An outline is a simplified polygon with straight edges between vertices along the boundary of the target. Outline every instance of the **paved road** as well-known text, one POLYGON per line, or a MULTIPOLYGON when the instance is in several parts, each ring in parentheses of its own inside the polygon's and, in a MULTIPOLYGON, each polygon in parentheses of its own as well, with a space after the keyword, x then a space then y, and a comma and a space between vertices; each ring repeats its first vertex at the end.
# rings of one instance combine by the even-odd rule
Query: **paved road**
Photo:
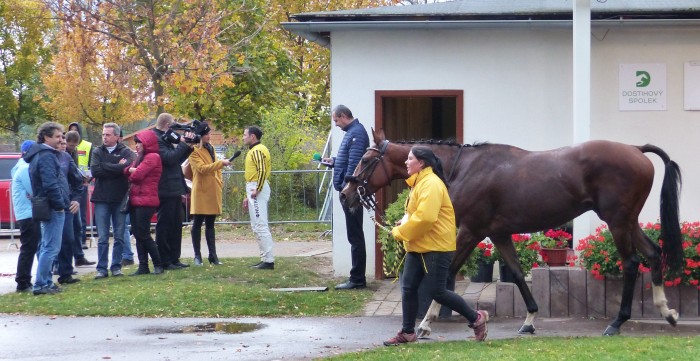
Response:
MULTIPOLYGON (((394 334, 400 327, 401 319, 394 310, 386 313, 393 316, 377 316, 378 312, 373 307, 372 316, 324 318, 234 318, 230 319, 160 318, 106 318, 0 315, 0 360, 127 360, 131 361, 184 360, 295 360, 320 358, 347 352, 383 347, 381 342, 394 334), (241 323, 254 325, 257 329, 237 334, 198 331, 184 332, 209 323, 241 323)), ((536 320, 537 336, 599 336, 609 321, 603 320, 546 318, 536 320)), ((700 322, 682 322, 675 329, 660 321, 629 321, 623 328, 623 334, 632 336, 668 334, 696 336, 700 334, 700 322)), ((279 242, 276 249, 279 256, 330 257, 330 241, 315 242, 279 242)), ((435 323, 430 339, 419 341, 466 340, 473 343, 472 332, 458 316, 452 319, 435 323)), ((7 248, 7 240, 0 241, 0 292, 14 292, 14 270, 16 264, 17 250, 7 248)), ((489 324, 489 339, 520 337, 516 333, 523 319, 495 318, 489 324)), ((255 243, 223 243, 218 247, 221 257, 255 256, 257 252, 255 243)), ((389 301, 395 287, 389 280, 372 284, 384 301, 389 301)), ((183 247, 183 257, 191 257, 191 247, 183 247)), ((95 247, 87 251, 88 258, 95 260, 95 247)), ((93 267, 79 268, 80 273, 95 272, 93 267)))

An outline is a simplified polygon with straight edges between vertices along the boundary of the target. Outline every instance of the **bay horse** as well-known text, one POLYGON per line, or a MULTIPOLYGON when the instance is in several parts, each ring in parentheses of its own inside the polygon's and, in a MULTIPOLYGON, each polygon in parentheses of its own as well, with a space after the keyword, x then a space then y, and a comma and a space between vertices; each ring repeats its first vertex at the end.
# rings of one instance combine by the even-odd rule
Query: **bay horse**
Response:
MULTIPOLYGON (((651 145, 636 146, 601 140, 588 141, 574 146, 545 151, 527 151, 513 146, 498 144, 463 145, 446 141, 389 142, 383 132, 372 129, 375 146, 368 148, 352 175, 346 178, 346 185, 340 194, 340 201, 353 210, 361 205, 371 210, 374 206, 374 193, 394 180, 408 178, 405 162, 412 145, 428 146, 441 159, 455 213, 457 228, 457 249, 449 269, 452 279, 480 241, 488 236, 514 275, 515 282, 525 302, 527 315, 519 333, 535 333, 534 320, 538 307, 526 283, 511 238, 513 234, 536 232, 561 225, 590 209, 607 223, 622 261, 623 273, 623 289, 619 314, 604 330, 603 335, 618 335, 622 324, 630 318, 633 292, 640 262, 637 252, 644 256, 651 268, 653 301, 668 323, 675 326, 678 318, 677 310, 668 308, 663 285, 662 271, 666 268, 678 274, 683 265, 679 216, 680 168, 661 148, 651 145), (648 151, 662 158, 665 168, 660 200, 661 246, 654 243, 643 232, 637 219, 652 187, 655 168, 645 155, 648 151)), ((423 338, 430 334, 430 323, 437 317, 440 306, 434 301, 417 330, 423 338)))

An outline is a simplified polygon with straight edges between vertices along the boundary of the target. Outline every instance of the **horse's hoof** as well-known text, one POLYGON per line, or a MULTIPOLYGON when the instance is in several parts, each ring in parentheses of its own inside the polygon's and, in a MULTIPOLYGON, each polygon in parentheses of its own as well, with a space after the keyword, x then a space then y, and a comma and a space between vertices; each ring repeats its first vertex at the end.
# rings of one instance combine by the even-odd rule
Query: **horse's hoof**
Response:
POLYGON ((429 337, 431 333, 431 329, 429 328, 418 327, 416 331, 417 337, 417 338, 422 339, 427 338, 429 337))
POLYGON ((535 330, 535 327, 532 325, 523 325, 518 331, 519 334, 524 334, 528 333, 530 334, 534 334, 535 330))
POLYGON ((669 324, 675 327, 677 325, 678 315, 677 311, 672 309, 672 310, 669 311, 669 315, 665 318, 669 324))
POLYGON ((607 326, 604 332, 603 331, 603 336, 613 336, 621 334, 619 328, 612 326, 607 326))

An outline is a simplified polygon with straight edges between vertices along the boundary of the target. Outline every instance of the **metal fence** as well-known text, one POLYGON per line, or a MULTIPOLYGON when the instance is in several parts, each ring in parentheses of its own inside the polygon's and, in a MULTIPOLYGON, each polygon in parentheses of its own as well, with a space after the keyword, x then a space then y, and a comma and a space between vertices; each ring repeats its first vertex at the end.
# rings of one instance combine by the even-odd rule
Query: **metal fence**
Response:
MULTIPOLYGON (((271 195, 268 214, 270 224, 285 223, 331 223, 331 201, 332 189, 331 185, 332 171, 323 169, 314 170, 295 170, 273 171, 270 179, 271 195)), ((246 224, 250 221, 248 211, 243 209, 242 202, 245 196, 245 183, 243 171, 223 171, 223 211, 221 216, 217 217, 217 224, 246 224)), ((0 234, 12 237, 11 245, 16 245, 13 238, 20 234, 13 216, 9 223, 3 222, 0 234)), ((12 204, 11 197, 7 196, 8 203, 3 208, 12 212, 12 204)), ((189 202, 185 202, 183 212, 189 214, 189 202)))
MULTIPOLYGON (((331 223, 330 201, 331 197, 330 187, 331 171, 319 169, 317 170, 297 170, 273 171, 270 178, 271 196, 269 204, 268 217, 270 223, 331 223)), ((242 202, 245 196, 245 181, 242 171, 224 171, 223 176, 224 185, 223 200, 223 214, 217 218, 217 222, 227 224, 249 223, 249 212, 243 209, 242 202)))

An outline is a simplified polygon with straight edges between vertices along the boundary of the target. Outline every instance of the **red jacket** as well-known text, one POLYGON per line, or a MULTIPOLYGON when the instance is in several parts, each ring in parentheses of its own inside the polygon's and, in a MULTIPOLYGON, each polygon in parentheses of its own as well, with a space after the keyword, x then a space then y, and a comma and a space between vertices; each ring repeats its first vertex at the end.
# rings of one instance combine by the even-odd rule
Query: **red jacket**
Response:
POLYGON ((128 168, 124 170, 128 177, 131 186, 129 202, 131 206, 140 207, 159 207, 158 187, 162 171, 162 165, 159 153, 159 148, 157 136, 154 132, 149 130, 140 132, 136 135, 143 145, 143 155, 139 155, 137 159, 138 164, 135 171, 129 175, 128 168))

